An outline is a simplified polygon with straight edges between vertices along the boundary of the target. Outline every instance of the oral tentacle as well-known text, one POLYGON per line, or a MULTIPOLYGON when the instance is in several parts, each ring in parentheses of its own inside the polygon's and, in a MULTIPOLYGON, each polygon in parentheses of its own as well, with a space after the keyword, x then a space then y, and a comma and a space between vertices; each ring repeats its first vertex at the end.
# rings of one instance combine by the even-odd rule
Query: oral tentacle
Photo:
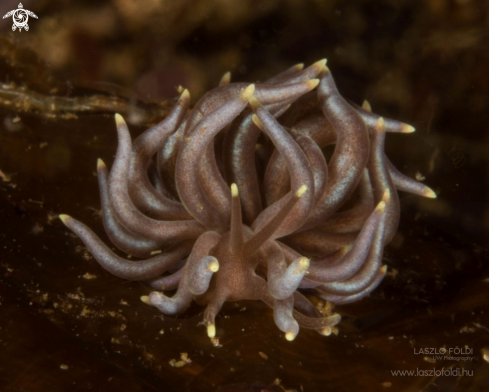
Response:
POLYGON ((280 299, 276 299, 274 305, 274 319, 275 323, 279 329, 285 333, 285 338, 289 341, 293 341, 297 335, 299 331, 299 325, 293 316, 294 302, 294 296, 291 295, 287 298, 279 300, 280 299))
POLYGON ((116 217, 127 229, 136 234, 152 240, 168 243, 188 239, 196 238, 204 232, 204 227, 197 222, 192 220, 184 221, 159 221, 149 218, 136 209, 129 196, 128 191, 128 175, 132 151, 131 140, 126 123, 119 114, 115 115, 119 142, 114 163, 109 175, 109 197, 110 205, 116 217))
POLYGON ((213 230, 223 230, 229 225, 230 217, 230 211, 219 211, 211 204, 202 192, 200 188, 198 174, 199 159, 203 154, 208 145, 217 133, 238 116, 248 103, 256 87, 252 84, 241 91, 240 95, 224 104, 201 120, 194 128, 190 130, 183 146, 177 157, 176 172, 176 182, 178 192, 183 203, 187 209, 197 221, 201 223, 207 228, 213 230))
POLYGON ((430 198, 436 198, 437 196, 435 192, 430 188, 422 183, 408 177, 399 171, 389 160, 385 155, 385 161, 389 171, 392 181, 394 185, 397 190, 406 192, 425 197, 430 198))
POLYGON ((400 214, 400 205, 398 195, 395 188, 388 169, 386 165, 386 161, 384 152, 385 132, 385 124, 383 119, 380 117, 372 131, 372 150, 368 165, 369 174, 371 179, 372 187, 374 198, 377 203, 383 199, 385 190, 389 190, 390 199, 386 209, 386 214, 384 244, 389 243, 392 239, 396 232, 399 224, 400 214))
POLYGON ((261 133, 261 130, 255 126, 251 119, 252 114, 248 112, 238 126, 229 130, 225 136, 223 152, 223 157, 225 164, 224 168, 227 180, 232 183, 235 183, 240 190, 240 197, 243 210, 243 221, 250 226, 262 210, 262 203, 260 194, 260 190, 255 160, 255 154, 256 144, 261 133))
POLYGON ((110 205, 108 188, 107 184, 108 176, 108 169, 100 158, 97 163, 97 175, 99 184, 102 218, 105 230, 111 241, 117 248, 126 253, 141 258, 145 258, 150 256, 152 252, 162 248, 163 242, 145 239, 144 237, 135 235, 125 228, 117 219, 111 209, 110 205))
MULTIPOLYGON (((360 106, 350 101, 350 105, 355 108, 362 118, 369 129, 373 128, 381 116, 372 112, 370 104, 366 100, 362 106, 360 106), (364 107, 366 101, 368 105, 364 107)), ((413 133, 415 130, 415 128, 408 124, 395 120, 384 117, 385 125, 385 131, 395 133, 413 133)))
POLYGON ((169 199, 180 201, 175 182, 175 169, 177 156, 182 144, 184 131, 188 120, 185 118, 177 130, 171 135, 170 135, 159 149, 157 153, 157 166, 159 175, 164 186, 165 193, 169 199))
MULTIPOLYGON (((359 270, 349 278, 345 280, 338 281, 322 284, 319 290, 333 294, 346 295, 352 295, 363 291, 369 287, 373 282, 382 264, 383 248, 384 250, 383 241, 386 229, 386 214, 382 214, 381 220, 376 229, 368 254, 365 259, 365 261, 359 270)), ((386 203, 388 207, 389 200, 388 202, 389 194, 383 199, 388 201, 386 203)), ((381 203, 385 203, 383 200, 381 203)))
MULTIPOLYGON (((262 203, 260 195, 260 188, 256 171, 255 156, 256 143, 261 132, 252 121, 252 113, 248 113, 243 119, 239 125, 235 130, 231 129, 226 133, 225 142, 224 159, 226 163, 225 170, 228 181, 236 183, 238 187, 242 190, 242 194, 241 198, 244 210, 244 222, 251 225, 262 210, 262 203)), ((275 102, 271 101, 265 106, 274 117, 278 117, 285 112, 294 101, 301 95, 306 93, 316 86, 317 82, 305 79, 301 90, 290 99, 282 102, 275 102)), ((261 96, 258 92, 256 95, 261 96)))
POLYGON ((319 291, 317 295, 322 298, 329 301, 339 305, 344 304, 355 302, 367 296, 379 286, 385 276, 387 272, 387 267, 385 264, 377 273, 373 282, 367 288, 360 292, 355 294, 343 296, 341 295, 326 293, 319 291))
POLYGON ((219 269, 219 262, 215 257, 211 256, 206 256, 195 263, 189 266, 188 273, 188 287, 190 292, 194 295, 202 295, 208 290, 210 282, 212 277, 219 269))
POLYGON ((310 138, 306 136, 299 136, 297 139, 297 143, 302 149, 306 156, 312 171, 314 183, 314 195, 313 206, 315 206, 326 189, 328 178, 328 172, 326 160, 319 146, 310 138))
POLYGON ((191 243, 187 241, 167 250, 163 253, 146 260, 138 261, 132 261, 121 258, 115 254, 86 226, 72 217, 62 214, 60 218, 64 224, 80 238, 100 265, 106 270, 114 275, 126 280, 145 280, 157 277, 168 270, 173 265, 174 265, 187 256, 191 247, 191 243))
MULTIPOLYGON (((386 207, 386 203, 382 200, 368 219, 354 243, 350 251, 339 261, 331 265, 326 266, 322 265, 312 264, 309 269, 308 280, 320 282, 324 283, 331 282, 343 281, 350 278, 357 273, 369 258, 375 258, 378 252, 374 254, 370 251, 372 246, 378 238, 382 239, 383 235, 384 228, 381 223, 384 218, 386 207), (379 237, 379 232, 381 232, 382 236, 379 237)), ((379 247, 383 248, 381 243, 379 247)))
MULTIPOLYGON (((313 207, 314 195, 314 179, 313 174, 306 156, 300 147, 295 141, 257 100, 251 100, 250 102, 256 113, 252 118, 256 125, 267 133, 276 147, 285 158, 291 177, 291 188, 296 190, 298 186, 305 185, 309 190, 294 208, 293 212, 285 220, 274 235, 278 238, 288 234, 294 231, 301 226, 304 221, 309 215, 313 207)), ((263 222, 267 220, 277 212, 288 201, 284 198, 279 201, 262 212, 257 218, 252 227, 256 229, 263 225, 263 222)))
POLYGON ((326 189, 314 210, 307 220, 306 224, 302 226, 302 230, 316 226, 333 214, 340 207, 353 192, 361 178, 364 169, 368 161, 370 145, 367 128, 359 114, 340 96, 329 70, 326 66, 318 88, 318 95, 322 111, 337 133, 337 140, 334 153, 328 165, 328 183, 326 189))
POLYGON ((199 168, 199 181, 202 192, 206 197, 206 198, 213 206, 213 207, 219 211, 223 211, 229 217, 231 206, 231 201, 229 195, 229 188, 222 176, 216 161, 214 147, 214 142, 210 141, 200 161, 199 168))
MULTIPOLYGON (((225 103, 238 97, 241 91, 249 85, 242 83, 232 83, 232 84, 221 86, 212 90, 204 95, 196 104, 191 114, 189 115, 185 132, 185 136, 190 136, 190 134, 198 122, 225 103)), ((266 85, 264 84, 255 84, 255 89, 254 96, 265 105, 289 101, 297 98, 312 90, 318 83, 308 80, 294 83, 266 85)))
POLYGON ((375 203, 369 176, 367 168, 364 172, 356 191, 354 192, 358 193, 358 200, 353 207, 347 210, 333 214, 327 221, 317 226, 318 229, 336 233, 345 233, 359 231, 363 226, 375 207, 375 203))
POLYGON ((182 313, 190 306, 193 297, 191 292, 189 291, 187 281, 187 274, 184 273, 181 280, 176 293, 173 297, 168 297, 159 292, 152 292, 147 296, 142 296, 141 299, 144 303, 155 307, 164 314, 169 315, 176 315, 182 313))
POLYGON ((165 120, 146 131, 134 140, 132 147, 132 155, 128 177, 128 192, 135 206, 142 212, 156 219, 169 220, 186 220, 191 219, 191 215, 187 212, 181 203, 167 198, 156 190, 150 182, 147 173, 148 166, 152 157, 164 143, 167 138, 176 131, 186 115, 190 100, 190 95, 188 90, 184 90, 175 106, 165 120))
POLYGON ((217 297, 212 299, 208 304, 204 312, 203 323, 206 327, 208 337, 212 339, 216 336, 216 324, 215 319, 221 308, 225 300, 222 298, 217 297))

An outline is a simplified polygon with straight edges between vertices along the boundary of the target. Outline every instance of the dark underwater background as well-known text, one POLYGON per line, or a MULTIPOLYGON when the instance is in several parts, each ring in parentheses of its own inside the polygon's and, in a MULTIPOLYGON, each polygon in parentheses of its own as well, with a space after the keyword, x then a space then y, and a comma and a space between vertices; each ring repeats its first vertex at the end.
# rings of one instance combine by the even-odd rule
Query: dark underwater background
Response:
MULTIPOLYGON (((0 19, 0 391, 246 392, 401 391, 489 391, 489 1, 477 0, 142 0, 81 1, 27 0, 22 5, 39 17, 29 17, 29 31, 12 31, 12 18, 0 19), (326 337, 304 329, 293 342, 287 342, 273 322, 272 311, 262 302, 227 303, 217 318, 219 346, 212 345, 199 323, 203 310, 195 304, 179 318, 164 316, 138 299, 149 291, 140 283, 123 281, 104 271, 56 216, 64 212, 86 223, 107 242, 101 221, 96 171, 97 157, 111 165, 117 144, 113 113, 125 115, 133 138, 163 118, 174 103, 179 85, 189 88, 194 103, 229 70, 233 81, 259 82, 301 61, 307 65, 325 57, 342 95, 358 104, 367 98, 376 113, 414 125, 415 134, 387 136, 387 155, 407 175, 420 178, 439 195, 435 200, 400 193, 402 213, 398 234, 385 250, 384 259, 390 272, 379 288, 363 301, 335 308, 343 317, 338 334, 326 337), (461 349, 470 352, 465 360, 432 358, 424 349, 461 349), (179 361, 183 352, 193 361, 181 368, 171 367, 170 360, 179 361), (424 376, 421 371, 451 369, 451 374, 424 376), (417 370, 417 376, 393 376, 395 370, 417 370)), ((17 0, 0 2, 0 15, 17 8, 17 0)))

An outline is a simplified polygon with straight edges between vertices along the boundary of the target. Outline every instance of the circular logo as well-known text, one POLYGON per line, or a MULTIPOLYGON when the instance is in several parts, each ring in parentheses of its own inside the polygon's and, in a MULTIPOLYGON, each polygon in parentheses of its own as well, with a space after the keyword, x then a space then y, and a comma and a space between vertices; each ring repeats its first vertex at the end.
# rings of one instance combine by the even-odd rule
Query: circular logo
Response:
POLYGON ((28 32, 29 26, 27 23, 30 16, 37 19, 39 17, 32 12, 28 10, 24 9, 22 3, 19 2, 18 9, 10 11, 3 16, 3 19, 12 16, 13 21, 12 30, 15 31, 18 29, 19 33, 23 29, 28 32))
POLYGON ((16 9, 13 15, 13 21, 16 26, 21 28, 26 26, 28 21, 28 15, 25 9, 16 9))

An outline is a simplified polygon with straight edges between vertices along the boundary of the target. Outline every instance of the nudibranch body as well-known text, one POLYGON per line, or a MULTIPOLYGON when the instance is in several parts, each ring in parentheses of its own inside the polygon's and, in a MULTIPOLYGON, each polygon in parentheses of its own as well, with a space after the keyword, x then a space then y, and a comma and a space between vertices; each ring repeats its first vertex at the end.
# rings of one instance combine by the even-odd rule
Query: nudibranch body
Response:
POLYGON ((59 215, 64 224, 79 236, 102 267, 120 278, 145 282, 156 291, 140 299, 167 315, 183 313, 193 300, 206 306, 203 321, 209 337, 216 336, 215 319, 225 301, 261 300, 273 308, 275 323, 288 340, 294 340, 301 326, 327 335, 340 320, 338 313, 322 317, 303 292, 307 292, 337 304, 349 303, 365 297, 379 285, 388 270, 382 264, 383 249, 395 234, 399 219, 398 189, 428 197, 437 197, 431 189, 405 176, 395 169, 384 153, 385 132, 411 133, 414 127, 373 114, 367 102, 361 108, 346 101, 339 93, 324 59, 307 68, 297 65, 261 84, 230 83, 230 75, 226 74, 218 87, 207 93, 189 110, 190 93, 185 89, 167 118, 141 135, 132 143, 126 123, 120 115, 115 115, 119 141, 115 161, 109 173, 103 161, 98 161, 98 174, 104 227, 113 244, 122 251, 143 260, 130 261, 116 255, 84 224, 66 215, 59 215), (327 163, 323 149, 334 144, 334 152, 327 163), (171 298, 162 292, 177 290, 171 298))

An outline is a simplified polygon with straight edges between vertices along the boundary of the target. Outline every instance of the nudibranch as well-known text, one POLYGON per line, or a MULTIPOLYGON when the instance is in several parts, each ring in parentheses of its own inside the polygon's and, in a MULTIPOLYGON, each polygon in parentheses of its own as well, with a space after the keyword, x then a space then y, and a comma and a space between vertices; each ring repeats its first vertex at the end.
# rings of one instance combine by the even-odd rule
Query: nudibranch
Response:
POLYGON ((289 341, 294 340, 301 326, 328 335, 341 318, 339 314, 321 315, 305 294, 309 293, 336 304, 343 304, 359 300, 373 291, 386 275, 387 266, 382 265, 383 248, 395 235, 399 220, 398 190, 433 198, 437 196, 430 188, 401 174, 390 162, 384 152, 385 132, 411 133, 415 129, 409 125, 374 114, 366 101, 361 107, 345 100, 339 93, 324 59, 306 68, 300 63, 261 84, 231 83, 229 73, 223 77, 219 86, 206 94, 189 110, 190 93, 185 89, 168 117, 132 141, 126 124, 120 115, 115 115, 118 138, 117 152, 110 172, 100 159, 97 164, 103 223, 110 240, 120 251, 142 260, 127 260, 115 254, 84 224, 67 215, 60 215, 62 222, 81 239, 101 266, 122 279, 142 281, 155 290, 140 299, 168 316, 184 312, 193 301, 206 306, 202 320, 211 339, 216 335, 215 318, 226 301, 261 300, 273 309, 275 323, 289 341), (171 297, 163 292, 177 290, 171 297))

